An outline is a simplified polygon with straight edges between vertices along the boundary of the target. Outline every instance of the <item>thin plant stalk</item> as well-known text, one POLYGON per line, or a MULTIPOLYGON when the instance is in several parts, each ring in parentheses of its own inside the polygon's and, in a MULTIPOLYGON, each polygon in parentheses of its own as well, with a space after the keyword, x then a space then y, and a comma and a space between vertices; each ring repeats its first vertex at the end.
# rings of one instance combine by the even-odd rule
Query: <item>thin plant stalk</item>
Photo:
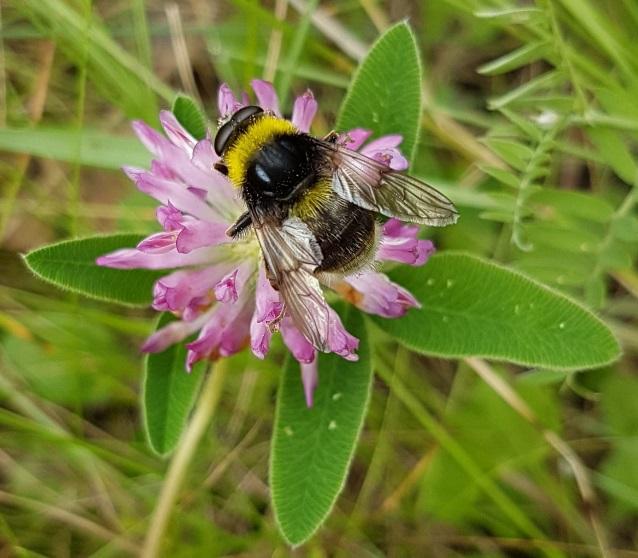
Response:
POLYGON ((209 374, 203 386, 192 418, 184 434, 171 463, 151 520, 144 543, 141 558, 154 558, 159 556, 162 540, 188 470, 200 441, 207 429, 214 414, 219 401, 228 367, 225 360, 221 360, 209 374))
POLYGON ((517 505, 492 479, 485 475, 471 457, 464 449, 435 418, 421 405, 417 399, 397 377, 392 375, 389 369, 382 364, 382 360, 378 360, 375 370, 378 375, 392 390, 394 394, 404 405, 445 451, 449 453, 461 468, 465 470, 474 480, 481 489, 516 525, 523 532, 535 541, 541 551, 549 558, 557 558, 565 555, 555 548, 540 529, 523 512, 517 505))

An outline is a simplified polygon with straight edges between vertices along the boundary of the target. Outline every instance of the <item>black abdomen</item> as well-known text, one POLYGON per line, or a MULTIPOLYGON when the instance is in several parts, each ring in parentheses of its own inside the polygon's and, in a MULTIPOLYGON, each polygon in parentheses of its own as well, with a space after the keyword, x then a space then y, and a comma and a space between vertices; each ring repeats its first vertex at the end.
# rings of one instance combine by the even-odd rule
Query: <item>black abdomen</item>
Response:
POLYGON ((346 274, 354 272, 371 260, 373 251, 375 247, 375 214, 335 196, 334 200, 323 209, 319 211, 317 217, 306 223, 319 243, 323 256, 323 261, 317 269, 318 272, 337 272, 346 274))

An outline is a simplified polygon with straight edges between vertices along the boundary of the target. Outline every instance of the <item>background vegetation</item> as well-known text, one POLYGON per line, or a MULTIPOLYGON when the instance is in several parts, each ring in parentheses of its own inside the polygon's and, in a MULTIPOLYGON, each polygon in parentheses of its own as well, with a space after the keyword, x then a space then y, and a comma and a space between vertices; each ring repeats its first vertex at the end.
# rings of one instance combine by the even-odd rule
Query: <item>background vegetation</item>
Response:
POLYGON ((118 170, 122 164, 147 165, 149 157, 130 133, 129 120, 137 117, 156 125, 158 109, 168 107, 179 89, 199 100, 214 122, 217 85, 225 80, 238 90, 256 76, 274 80, 289 111, 292 96, 310 86, 321 104, 315 133, 330 131, 354 69, 378 34, 395 21, 409 17, 424 59, 424 113, 414 172, 429 179, 457 202, 463 217, 457 226, 431 233, 440 250, 459 249, 509 265, 586 303, 611 326, 623 345, 623 359, 609 367, 583 372, 528 369, 470 358, 454 361, 422 357, 386 339, 373 363, 377 376, 365 426, 346 487, 325 526, 304 546, 292 552, 277 531, 269 501, 267 470, 276 390, 284 353, 281 347, 263 363, 243 354, 231 361, 215 422, 197 451, 164 540, 165 556, 269 555, 332 556, 638 556, 638 377, 638 276, 635 266, 638 243, 636 141, 638 137, 638 8, 633 0, 471 0, 302 2, 113 0, 7 0, 0 3, 0 240, 0 556, 117 556, 138 554, 168 463, 149 451, 139 418, 140 342, 155 326, 150 312, 114 307, 60 292, 34 279, 18 255, 50 241, 100 232, 148 232, 154 230, 154 207, 118 170))

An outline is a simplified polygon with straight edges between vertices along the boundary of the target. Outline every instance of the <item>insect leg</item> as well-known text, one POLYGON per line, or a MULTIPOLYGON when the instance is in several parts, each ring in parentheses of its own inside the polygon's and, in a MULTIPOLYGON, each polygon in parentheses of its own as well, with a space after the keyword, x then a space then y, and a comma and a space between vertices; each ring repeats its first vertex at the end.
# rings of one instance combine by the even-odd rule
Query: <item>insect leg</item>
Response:
POLYGON ((336 144, 339 137, 339 133, 334 130, 331 130, 327 135, 322 138, 322 140, 328 143, 336 144))
POLYGON ((213 168, 225 176, 228 176, 228 168, 224 162, 218 161, 213 166, 213 168))
POLYGON ((240 235, 248 229, 252 224, 252 219, 250 213, 247 211, 242 214, 232 226, 227 229, 226 235, 232 238, 235 238, 240 235))

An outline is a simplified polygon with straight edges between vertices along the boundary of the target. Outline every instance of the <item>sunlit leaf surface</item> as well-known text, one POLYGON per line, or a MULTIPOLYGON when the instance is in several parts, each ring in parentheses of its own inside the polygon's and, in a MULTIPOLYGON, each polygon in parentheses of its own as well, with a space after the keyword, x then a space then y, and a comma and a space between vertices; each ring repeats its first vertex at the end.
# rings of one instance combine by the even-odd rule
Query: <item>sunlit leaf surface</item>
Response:
POLYGON ((107 268, 94 263, 98 257, 118 249, 134 247, 143 237, 131 234, 120 234, 109 236, 99 236, 75 240, 64 241, 35 250, 25 256, 26 265, 39 277, 63 289, 72 291, 83 295, 102 300, 130 305, 149 305, 152 299, 152 288, 155 281, 166 272, 139 269, 129 270, 107 268))
POLYGON ((362 318, 357 312, 351 311, 343 323, 351 333, 360 339, 358 362, 349 362, 334 354, 319 356, 319 385, 315 393, 313 408, 307 408, 305 401, 298 363, 290 358, 281 375, 272 445, 270 482, 277 521, 285 538, 293 545, 300 544, 310 537, 326 518, 344 484, 366 411, 372 378, 372 372, 367 335, 362 318))
POLYGON ((467 356, 481 356, 531 366, 571 369, 591 368, 609 363, 620 356, 620 347, 608 327, 588 310, 562 295, 524 276, 495 264, 464 254, 448 252, 434 256, 424 267, 417 270, 406 268, 397 269, 392 275, 393 279, 410 290, 423 305, 422 310, 412 310, 401 320, 373 319, 381 328, 417 351, 452 358, 467 356))
MULTIPOLYGON (((145 364, 143 398, 144 422, 149 441, 154 451, 161 455, 165 455, 171 452, 179 440, 194 402, 202 380, 206 363, 199 362, 190 373, 185 370, 186 349, 183 343, 171 346, 159 353, 151 353, 146 357, 145 364)), ((171 314, 164 313, 158 323, 157 330, 175 321, 171 314)))

